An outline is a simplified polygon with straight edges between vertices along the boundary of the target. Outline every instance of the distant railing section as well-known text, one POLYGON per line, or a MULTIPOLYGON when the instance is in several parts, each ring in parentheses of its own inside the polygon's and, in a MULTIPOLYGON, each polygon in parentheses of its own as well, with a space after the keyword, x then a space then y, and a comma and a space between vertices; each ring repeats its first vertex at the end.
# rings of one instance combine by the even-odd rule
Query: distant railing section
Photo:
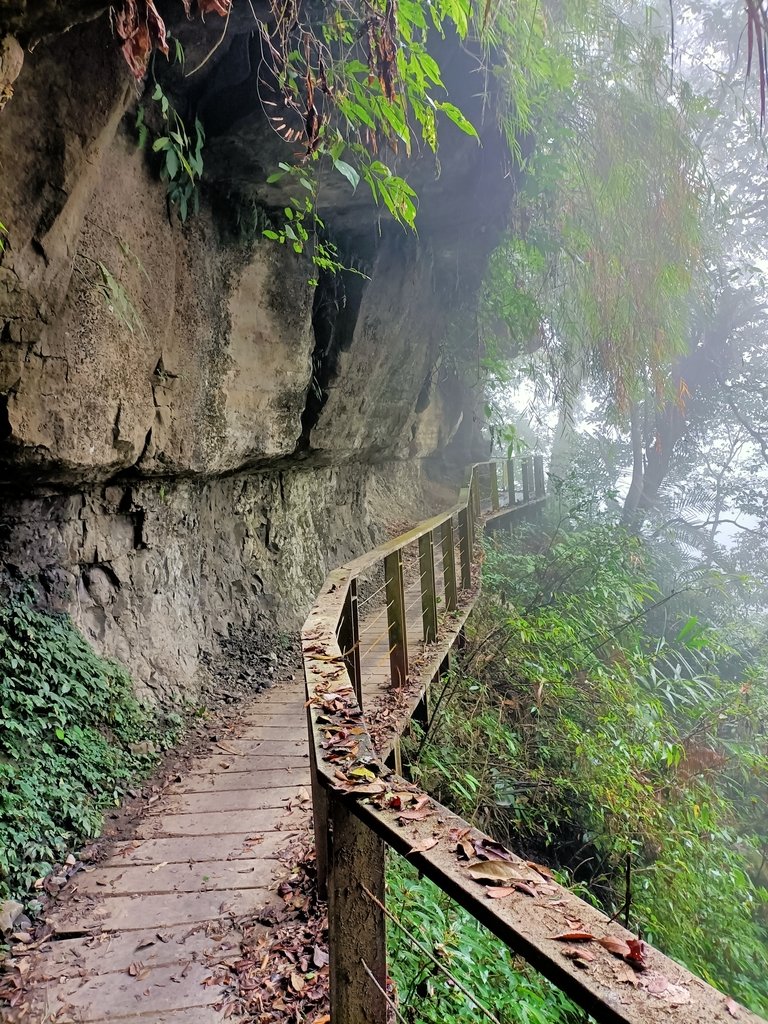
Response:
POLYGON ((652 948, 644 947, 645 970, 638 973, 593 941, 585 958, 574 954, 574 945, 554 936, 570 932, 635 941, 633 936, 521 859, 505 852, 511 877, 520 876, 521 888, 503 899, 488 899, 488 889, 473 878, 461 851, 486 837, 387 767, 375 749, 371 735, 378 727, 375 712, 367 722, 362 716, 364 692, 392 690, 409 698, 390 744, 397 772, 401 771, 397 740, 413 714, 425 718, 429 684, 447 670, 450 654, 463 637, 463 627, 479 591, 480 530, 492 531, 539 512, 545 499, 544 461, 539 456, 520 460, 496 460, 472 466, 469 483, 456 506, 330 573, 302 630, 319 888, 329 903, 330 983, 332 1024, 387 1024, 394 1014, 392 993, 387 991, 385 853, 387 846, 404 856, 506 944, 601 1022, 732 1022, 735 1010, 743 1023, 760 1020, 652 948))

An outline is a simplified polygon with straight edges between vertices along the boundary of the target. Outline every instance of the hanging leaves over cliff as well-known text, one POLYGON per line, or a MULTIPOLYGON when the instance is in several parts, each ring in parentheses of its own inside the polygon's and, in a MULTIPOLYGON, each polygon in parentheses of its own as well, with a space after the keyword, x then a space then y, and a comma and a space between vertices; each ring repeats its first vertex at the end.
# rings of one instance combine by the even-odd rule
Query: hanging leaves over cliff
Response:
POLYGON ((710 197, 688 115, 691 96, 670 89, 661 39, 613 15, 613 23, 593 24, 581 39, 567 23, 561 30, 572 55, 573 85, 561 93, 561 103, 547 110, 542 142, 531 158, 529 179, 519 208, 516 230, 494 257, 485 300, 484 326, 489 355, 516 356, 538 352, 551 392, 567 406, 582 382, 591 381, 609 398, 615 414, 623 415, 646 387, 662 402, 671 386, 670 367, 687 349, 690 304, 704 260, 703 223, 710 197))
MULTIPOLYGON (((169 52, 165 24, 157 9, 153 0, 123 0, 120 5, 111 9, 114 30, 121 43, 122 53, 132 73, 137 80, 142 80, 147 71, 152 53, 157 50, 167 57, 169 52)), ((225 18, 230 14, 232 0, 196 0, 197 11, 202 18, 211 12, 225 18)), ((191 17, 191 0, 182 0, 187 17, 191 17)))

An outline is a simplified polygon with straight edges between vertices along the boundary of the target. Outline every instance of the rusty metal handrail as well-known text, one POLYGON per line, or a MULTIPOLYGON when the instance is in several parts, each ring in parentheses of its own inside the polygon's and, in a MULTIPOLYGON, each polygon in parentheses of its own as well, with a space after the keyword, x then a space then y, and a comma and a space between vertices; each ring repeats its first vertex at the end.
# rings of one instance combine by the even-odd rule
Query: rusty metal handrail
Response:
MULTIPOLYGON (((445 607, 443 644, 454 645, 476 597, 472 576, 477 564, 476 530, 482 525, 496 527, 539 508, 544 498, 543 464, 536 458, 532 474, 530 459, 522 464, 523 502, 516 502, 514 460, 501 464, 508 502, 501 507, 497 462, 475 464, 457 505, 330 573, 302 629, 319 887, 329 901, 330 989, 333 1024, 387 1024, 388 1009, 384 903, 385 850, 388 846, 405 857, 492 932, 601 1023, 622 1024, 669 1021, 671 1009, 677 1024, 732 1022, 736 1004, 656 950, 645 946, 646 970, 639 976, 600 945, 590 944, 591 961, 568 958, 568 948, 553 935, 568 931, 567 920, 578 920, 584 930, 598 937, 608 934, 626 941, 635 937, 552 880, 539 877, 539 887, 528 885, 503 900, 487 899, 488 890, 475 881, 457 855, 456 835, 478 840, 483 834, 389 769, 376 754, 362 714, 363 697, 357 595, 357 576, 379 563, 384 562, 391 682, 399 687, 407 680, 408 664, 401 550, 407 545, 419 541, 425 644, 436 637, 433 542, 438 531, 444 555, 445 607), (454 518, 458 519, 461 588, 455 564, 452 575, 454 518), (487 515, 481 511, 480 476, 487 466, 487 515), (403 799, 417 807, 414 813, 403 815, 403 799)), ((515 856, 511 863, 523 879, 537 871, 515 856)), ((745 1024, 757 1024, 761 1018, 738 1006, 738 1017, 745 1024)))

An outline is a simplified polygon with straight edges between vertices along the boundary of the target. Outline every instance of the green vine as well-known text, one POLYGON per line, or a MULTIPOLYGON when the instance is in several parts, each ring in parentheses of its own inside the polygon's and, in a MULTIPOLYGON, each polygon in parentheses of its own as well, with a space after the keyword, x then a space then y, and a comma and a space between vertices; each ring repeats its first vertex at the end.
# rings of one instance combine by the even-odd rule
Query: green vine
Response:
POLYGON ((117 664, 98 657, 66 616, 51 616, 35 609, 30 591, 24 590, 0 602, 0 898, 21 897, 71 848, 100 832, 103 809, 117 804, 130 782, 146 772, 155 756, 133 751, 160 750, 176 741, 182 722, 175 714, 164 717, 133 698, 130 677, 117 664))

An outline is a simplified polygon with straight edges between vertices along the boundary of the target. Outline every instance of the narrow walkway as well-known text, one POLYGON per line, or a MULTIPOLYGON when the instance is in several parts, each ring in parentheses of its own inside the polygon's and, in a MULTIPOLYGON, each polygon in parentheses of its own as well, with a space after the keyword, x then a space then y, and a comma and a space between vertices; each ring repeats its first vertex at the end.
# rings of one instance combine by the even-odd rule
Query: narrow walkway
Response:
POLYGON ((276 857, 308 823, 311 810, 303 681, 298 674, 294 682, 277 685, 245 706, 236 733, 216 746, 214 752, 195 761, 182 781, 168 788, 139 825, 135 840, 118 844, 105 861, 73 878, 70 893, 48 917, 56 936, 32 956, 33 1008, 29 1021, 68 1024, 114 1021, 123 1024, 220 1024, 225 1018, 224 987, 228 972, 219 968, 239 960, 239 935, 233 922, 242 915, 261 912, 276 899, 276 879, 285 870, 276 857))
MULTIPOLYGON (((76 874, 48 918, 55 935, 32 954, 28 974, 32 996, 29 1024, 215 1024, 240 1019, 228 1015, 228 969, 240 959, 240 936, 235 923, 247 914, 268 920, 268 907, 277 903, 277 883, 287 872, 277 855, 310 826, 311 807, 307 727, 303 678, 299 672, 291 683, 281 683, 244 706, 235 734, 218 744, 212 753, 194 760, 179 783, 169 786, 139 824, 134 839, 114 845, 107 860, 76 874)), ((369 581, 370 597, 361 600, 360 646, 366 706, 374 719, 382 718, 383 742, 387 744, 410 709, 423 670, 440 656, 440 644, 424 648, 418 546, 404 557, 406 615, 411 683, 400 696, 391 689, 386 600, 382 578, 369 581)), ((438 594, 443 592, 442 552, 434 548, 438 594)))

